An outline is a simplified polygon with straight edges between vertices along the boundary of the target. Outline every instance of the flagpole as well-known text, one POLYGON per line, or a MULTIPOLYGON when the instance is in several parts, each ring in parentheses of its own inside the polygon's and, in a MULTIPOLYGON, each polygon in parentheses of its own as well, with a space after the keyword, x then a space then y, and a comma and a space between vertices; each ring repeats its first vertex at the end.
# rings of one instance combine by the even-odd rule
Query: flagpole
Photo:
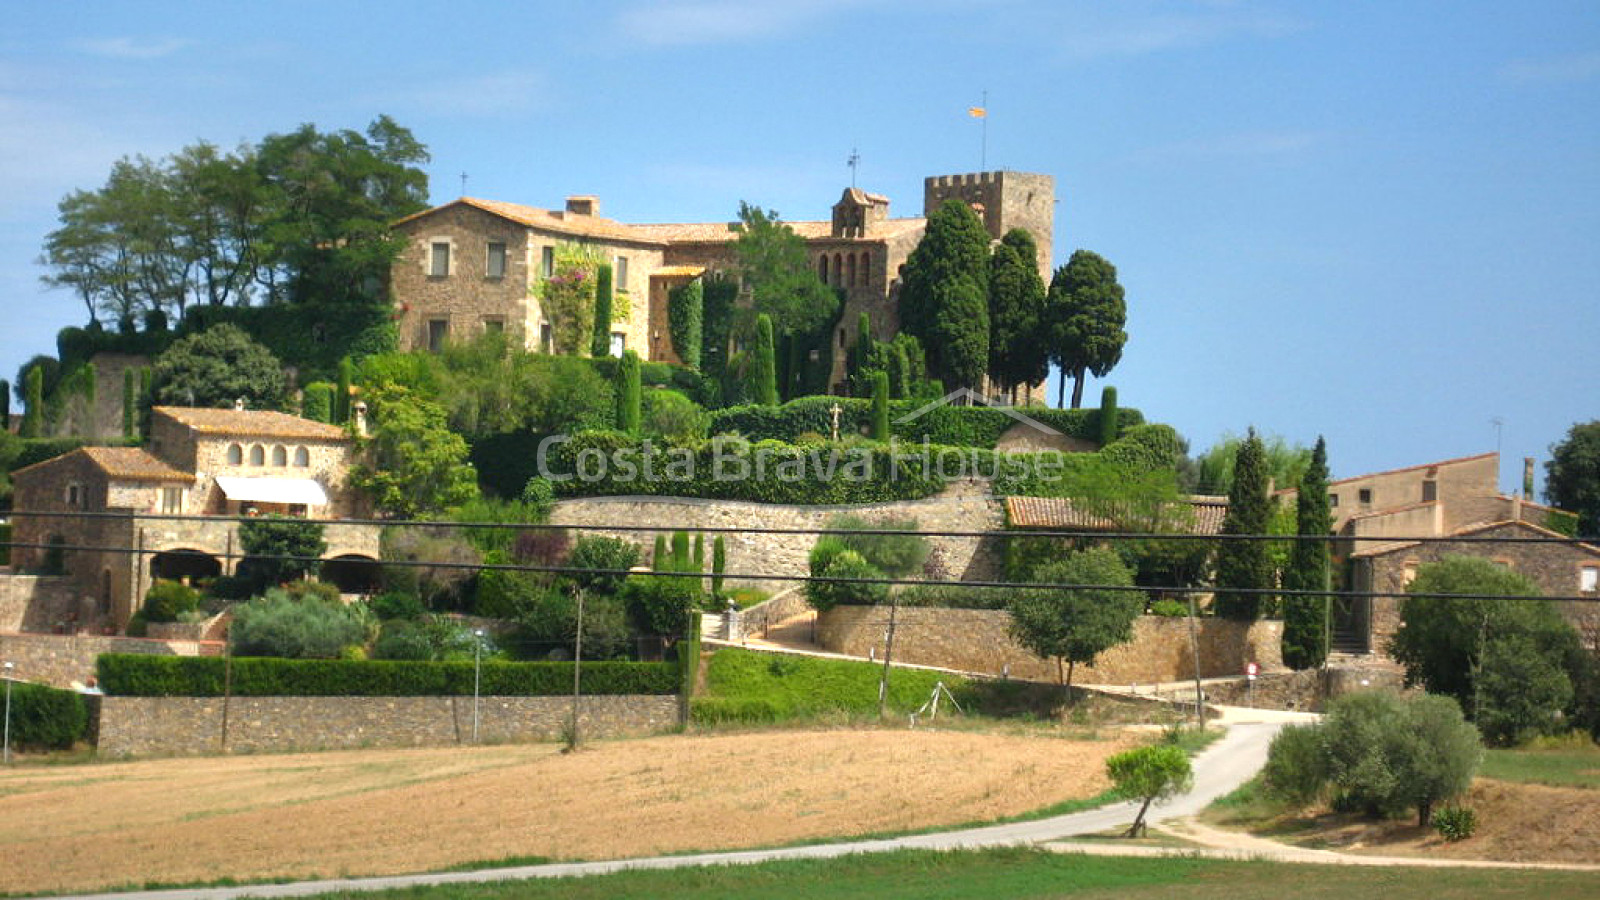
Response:
POLYGON ((982 118, 981 133, 980 172, 986 171, 986 148, 987 126, 987 90, 982 91, 982 104, 980 108, 985 112, 982 118))

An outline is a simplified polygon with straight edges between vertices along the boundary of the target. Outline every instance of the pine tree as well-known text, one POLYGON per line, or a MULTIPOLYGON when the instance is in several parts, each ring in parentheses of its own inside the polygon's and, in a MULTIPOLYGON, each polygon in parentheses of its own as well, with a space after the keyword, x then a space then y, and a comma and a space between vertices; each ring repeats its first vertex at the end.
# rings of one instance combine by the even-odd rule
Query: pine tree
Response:
MULTIPOLYGON (((1125 295, 1113 265, 1095 253, 1078 249, 1066 265, 1056 270, 1047 293, 1042 332, 1048 342, 1051 360, 1060 367, 1062 376, 1060 392, 1064 394, 1067 376, 1074 380, 1071 406, 1075 409, 1081 406, 1084 383, 1087 372, 1102 378, 1118 363, 1127 340, 1125 295)), ((1062 395, 1058 395, 1058 406, 1064 406, 1062 395)))
POLYGON ((872 392, 873 440, 887 442, 890 437, 889 394, 889 381, 887 372, 877 371, 872 374, 872 392))
POLYGON ((952 198, 932 214, 922 239, 909 256, 903 270, 899 306, 902 330, 919 338, 926 352, 929 377, 941 379, 948 385, 974 387, 980 382, 989 360, 990 333, 987 292, 990 237, 971 207, 952 198))
MULTIPOLYGON (((1274 585, 1274 573, 1268 543, 1263 540, 1222 540, 1217 556, 1217 594, 1214 607, 1221 617, 1251 622, 1259 617, 1270 596, 1262 593, 1239 593, 1234 589, 1253 590, 1270 590, 1274 585)), ((1251 427, 1245 441, 1241 443, 1236 458, 1234 480, 1221 533, 1224 537, 1266 535, 1270 526, 1272 502, 1268 492, 1269 477, 1265 451, 1260 439, 1251 427)))
POLYGON ((775 407, 778 403, 778 396, 776 364, 772 321, 767 315, 763 314, 757 317, 757 334, 752 376, 755 404, 775 407))
POLYGON ((601 263, 596 270, 596 289, 591 357, 600 358, 609 356, 611 344, 611 328, 613 317, 613 271, 610 263, 601 263))
POLYGON ((624 352, 618 371, 618 378, 621 383, 618 392, 618 428, 627 433, 637 435, 640 431, 642 420, 642 375, 639 357, 631 349, 624 352))
MULTIPOLYGON (((1332 518, 1328 495, 1328 470, 1325 441, 1320 435, 1313 451, 1311 464, 1302 477, 1298 490, 1296 513, 1297 533, 1302 539, 1295 543, 1283 577, 1284 587, 1291 590, 1324 591, 1330 588, 1330 549, 1327 541, 1304 539, 1310 537, 1325 538, 1332 533, 1332 518)), ((1322 665, 1328 652, 1326 626, 1330 595, 1287 596, 1283 599, 1284 629, 1282 640, 1282 658, 1293 669, 1313 668, 1322 665)))

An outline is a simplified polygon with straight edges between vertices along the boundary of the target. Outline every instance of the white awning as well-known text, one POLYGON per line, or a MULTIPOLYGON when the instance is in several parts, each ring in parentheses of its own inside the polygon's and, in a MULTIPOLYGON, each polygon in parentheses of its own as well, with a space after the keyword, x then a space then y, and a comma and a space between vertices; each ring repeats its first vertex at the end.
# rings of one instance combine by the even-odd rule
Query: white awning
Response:
POLYGON ((320 483, 312 479, 216 476, 216 482, 228 499, 235 501, 314 506, 328 505, 328 497, 320 483))

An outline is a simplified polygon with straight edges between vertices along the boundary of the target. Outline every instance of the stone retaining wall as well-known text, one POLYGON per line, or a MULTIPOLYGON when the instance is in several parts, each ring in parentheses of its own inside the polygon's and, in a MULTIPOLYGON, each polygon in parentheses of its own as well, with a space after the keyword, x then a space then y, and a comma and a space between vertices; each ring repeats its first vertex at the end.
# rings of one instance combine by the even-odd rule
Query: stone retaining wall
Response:
MULTIPOLYGON (((108 758, 203 755, 224 752, 284 752, 371 747, 440 746, 472 742, 473 701, 471 697, 233 697, 226 702, 226 748, 224 744, 224 699, 220 697, 106 697, 101 699, 98 721, 98 754, 108 758)), ((479 699, 479 739, 482 744, 558 740, 570 719, 571 697, 496 697, 479 699)), ((584 696, 580 702, 580 730, 585 739, 655 733, 672 729, 681 722, 678 696, 584 696)))
POLYGON ((0 634, 0 659, 15 663, 14 676, 21 680, 64 688, 70 687, 73 682, 86 683, 93 674, 97 657, 103 653, 121 653, 167 655, 220 655, 222 645, 183 641, 168 641, 118 637, 31 634, 0 634))
MULTIPOLYGON (((1003 610, 983 610, 912 607, 898 610, 893 657, 899 661, 1037 681, 1056 681, 1056 662, 1038 658, 1010 638, 1010 614, 1003 610)), ((1188 618, 1144 616, 1136 622, 1133 641, 1103 652, 1093 667, 1077 666, 1074 682, 1112 684, 1147 684, 1194 678, 1194 667, 1188 618)), ((1255 661, 1265 670, 1283 669, 1280 649, 1281 621, 1264 621, 1248 624, 1218 619, 1200 619, 1199 636, 1202 677, 1222 677, 1243 673, 1246 662, 1255 661)), ((819 615, 818 642, 827 651, 860 656, 874 653, 881 659, 890 609, 885 606, 840 606, 819 615)))
POLYGON ((20 574, 0 569, 0 633, 21 632, 52 633, 74 624, 89 625, 93 612, 93 602, 81 600, 68 578, 20 574))

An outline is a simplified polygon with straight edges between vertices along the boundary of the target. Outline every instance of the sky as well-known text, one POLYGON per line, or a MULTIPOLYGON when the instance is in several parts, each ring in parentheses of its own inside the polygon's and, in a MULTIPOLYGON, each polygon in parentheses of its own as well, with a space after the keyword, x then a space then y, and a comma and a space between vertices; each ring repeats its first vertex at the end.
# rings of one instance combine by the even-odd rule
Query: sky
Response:
POLYGON ((39 254, 66 193, 99 188, 121 156, 161 157, 202 140, 228 148, 313 122, 320 130, 357 129, 387 113, 429 147, 432 202, 468 195, 558 209, 568 194, 599 194, 604 215, 628 222, 729 221, 745 200, 794 220, 823 219, 850 181, 891 198, 891 215, 919 216, 925 176, 1003 169, 1052 174, 1057 190, 1054 266, 1082 247, 1111 259, 1127 292, 1129 340, 1120 365, 1084 393, 1094 403, 1103 383, 1117 386, 1121 403, 1177 428, 1197 451, 1249 427, 1307 445, 1325 435, 1335 478, 1500 449, 1503 490, 1517 489, 1524 455, 1543 461, 1572 424, 1600 417, 1600 4, 1585 2, 1266 2, 1259 0, 755 0, 440 3, 275 0, 272 4, 54 1, 12 9, 0 45, 0 377, 53 346, 58 329, 88 321, 72 293, 42 287, 39 254))

